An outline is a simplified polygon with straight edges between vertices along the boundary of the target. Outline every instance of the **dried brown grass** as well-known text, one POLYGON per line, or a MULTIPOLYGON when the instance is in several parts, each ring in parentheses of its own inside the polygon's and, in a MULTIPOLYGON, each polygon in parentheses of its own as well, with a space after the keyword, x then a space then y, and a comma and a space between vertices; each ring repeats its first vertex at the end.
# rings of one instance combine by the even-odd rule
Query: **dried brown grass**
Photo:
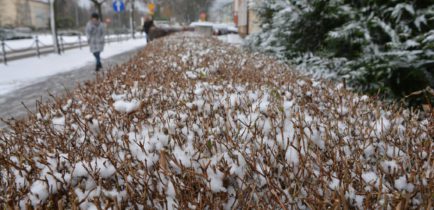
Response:
POLYGON ((0 133, 0 209, 74 209, 87 208, 86 202, 93 203, 97 209, 154 209, 167 208, 169 182, 173 184, 177 209, 221 209, 232 199, 237 200, 228 208, 237 209, 424 209, 433 209, 434 170, 432 119, 421 119, 420 113, 359 96, 338 85, 325 81, 319 82, 292 72, 289 67, 261 54, 251 54, 213 39, 206 39, 180 34, 152 42, 130 62, 116 67, 101 78, 88 82, 61 98, 54 98, 52 103, 38 104, 37 113, 30 114, 26 120, 9 122, 9 129, 0 133), (133 153, 129 133, 144 133, 144 127, 150 128, 149 137, 160 133, 170 140, 161 150, 154 149, 150 154, 143 143, 136 143, 141 152, 158 160, 152 164, 133 153), (223 88, 205 89, 203 99, 210 104, 226 93, 239 94, 240 100, 232 106, 211 106, 210 112, 190 102, 196 100, 195 86, 205 83, 223 88), (115 174, 105 178, 95 169, 88 168, 89 175, 68 180, 78 162, 91 162, 96 158, 103 158, 115 168, 115 174), (38 180, 43 182, 45 187, 52 185, 46 177, 50 175, 56 179, 57 193, 52 193, 40 203, 33 203, 28 198, 33 194, 31 188, 38 180), (136 98, 140 100, 141 107, 132 113, 121 113, 114 110, 112 93, 125 93, 127 99, 136 98), (189 136, 182 132, 184 128, 191 132, 195 152, 192 156, 194 164, 187 166, 174 152, 176 145, 186 146, 189 136), (271 103, 264 112, 255 110, 253 102, 245 95, 249 92, 269 93, 271 103), (259 113, 259 119, 269 120, 272 126, 269 132, 256 123, 244 124, 238 116, 259 113), (221 173, 226 192, 213 192, 210 182, 211 173, 221 173), (291 108, 290 122, 285 122, 286 108, 281 104, 290 98, 296 105, 291 108), (395 181, 404 175, 412 190, 397 189, 395 181), (291 138, 285 146, 282 134, 289 124, 293 126, 291 138), (322 148, 311 139, 316 130, 320 131, 324 144, 322 148), (246 161, 244 177, 230 171, 235 167, 243 165, 242 160, 246 161), (366 172, 373 172, 380 178, 368 183, 363 177, 366 172), (298 164, 286 157, 291 147, 297 154, 298 164), (384 161, 395 161, 398 166, 392 170, 381 166, 384 161), (53 119, 63 117, 65 122, 60 129, 53 124, 53 119), (386 117, 391 125, 383 131, 381 122, 386 117), (212 159, 225 152, 233 163, 227 159, 212 159), (25 184, 20 187, 14 181, 21 176, 25 184), (197 79, 188 78, 186 71, 196 73, 197 79), (93 180, 92 189, 86 189, 88 180, 93 180), (330 187, 332 180, 340 180, 337 186, 330 187), (121 199, 108 193, 125 194, 121 199), (88 194, 92 198, 80 196, 80 192, 88 194), (246 90, 237 90, 236 85, 241 85, 246 90), (167 111, 173 111, 174 115, 166 116, 167 111), (357 203, 356 198, 362 198, 362 203, 357 203), (218 124, 220 117, 224 123, 218 124), (243 131, 251 136, 245 137, 243 131), (387 153, 390 146, 392 154, 387 153), (198 124, 200 131, 194 128, 198 124))

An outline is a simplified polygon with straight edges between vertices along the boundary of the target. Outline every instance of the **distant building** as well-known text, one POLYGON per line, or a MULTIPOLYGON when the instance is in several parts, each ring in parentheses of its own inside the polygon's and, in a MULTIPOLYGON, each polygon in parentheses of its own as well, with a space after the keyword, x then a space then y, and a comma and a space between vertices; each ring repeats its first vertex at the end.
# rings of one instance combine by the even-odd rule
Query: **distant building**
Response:
POLYGON ((246 36, 253 33, 260 31, 260 26, 258 20, 258 18, 256 13, 251 7, 252 4, 256 4, 266 0, 234 0, 234 7, 233 5, 234 13, 234 21, 238 27, 239 33, 242 36, 246 36))
POLYGON ((48 28, 49 24, 49 5, 48 0, 0 0, 0 27, 29 27, 37 29, 43 29, 48 28))

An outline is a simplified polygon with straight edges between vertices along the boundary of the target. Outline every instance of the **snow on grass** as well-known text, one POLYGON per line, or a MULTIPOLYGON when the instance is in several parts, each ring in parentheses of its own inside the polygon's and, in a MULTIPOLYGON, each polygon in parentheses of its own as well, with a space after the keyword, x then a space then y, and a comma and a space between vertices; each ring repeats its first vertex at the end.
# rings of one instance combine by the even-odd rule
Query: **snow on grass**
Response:
POLYGON ((131 62, 116 68, 100 80, 89 83, 53 104, 41 105, 37 114, 24 121, 12 123, 10 129, 0 133, 0 164, 7 167, 0 168, 0 188, 10 190, 0 193, 0 199, 7 199, 12 206, 30 206, 45 208, 62 198, 65 207, 76 209, 114 208, 163 209, 240 209, 248 207, 258 209, 321 209, 346 207, 350 209, 391 208, 401 205, 415 209, 429 206, 433 190, 432 119, 420 119, 419 113, 392 106, 386 106, 365 96, 359 96, 346 90, 343 86, 315 80, 292 72, 288 67, 260 54, 250 54, 237 47, 231 47, 214 39, 205 39, 187 34, 179 34, 153 42, 131 62), (198 76, 187 77, 187 72, 198 76), (208 71, 211 65, 215 71, 208 71))
POLYGON ((141 102, 135 99, 131 100, 133 101, 126 101, 120 100, 115 102, 113 105, 116 111, 123 113, 127 113, 128 114, 135 111, 140 107, 141 103, 141 102))

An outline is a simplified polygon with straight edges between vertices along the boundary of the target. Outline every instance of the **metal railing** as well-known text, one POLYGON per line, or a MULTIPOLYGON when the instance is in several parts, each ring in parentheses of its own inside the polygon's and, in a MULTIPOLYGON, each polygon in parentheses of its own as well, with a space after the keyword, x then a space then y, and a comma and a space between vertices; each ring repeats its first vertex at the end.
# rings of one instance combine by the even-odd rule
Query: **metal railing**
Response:
MULTIPOLYGON (((53 48, 53 44, 49 45, 42 42, 38 36, 35 36, 31 45, 28 47, 17 49, 12 48, 5 40, 1 40, 0 43, 1 48, 0 51, 0 62, 7 66, 9 61, 22 59, 36 56, 39 58, 44 54, 54 53, 53 48)), ((64 36, 59 36, 59 51, 62 55, 65 51, 78 48, 81 49, 84 47, 88 46, 87 41, 83 39, 81 35, 77 36, 77 41, 70 41, 66 42, 64 36)), ((114 35, 105 35, 105 41, 107 45, 114 42, 120 42, 129 40, 133 38, 131 34, 118 34, 114 35)), ((134 37, 138 39, 145 37, 141 34, 134 37)))

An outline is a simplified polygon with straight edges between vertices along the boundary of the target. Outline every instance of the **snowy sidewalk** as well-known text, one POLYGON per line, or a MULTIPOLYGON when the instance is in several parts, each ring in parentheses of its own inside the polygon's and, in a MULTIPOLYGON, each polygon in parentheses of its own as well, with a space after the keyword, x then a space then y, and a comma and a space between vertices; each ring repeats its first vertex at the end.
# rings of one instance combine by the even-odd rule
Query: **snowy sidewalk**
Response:
MULTIPOLYGON (((7 66, 3 65, 0 65, 0 99, 2 95, 46 79, 46 77, 60 73, 71 71, 88 65, 94 63, 94 58, 87 47, 80 49, 76 49, 68 51, 60 56, 56 54, 51 54, 38 58, 31 58, 10 62, 7 66)), ((129 51, 140 47, 144 47, 147 43, 142 39, 136 39, 122 42, 106 44, 105 50, 102 54, 103 59, 129 51)))
MULTIPOLYGON (((24 104, 33 111, 37 100, 41 100, 45 101, 50 98, 50 94, 58 96, 73 88, 79 83, 89 80, 95 79, 93 58, 87 48, 80 50, 71 50, 61 56, 55 55, 49 55, 40 59, 34 58, 12 62, 7 66, 0 66, 0 118, 18 118, 25 115, 27 111, 23 105, 24 104)), ((107 45, 103 57, 103 62, 105 66, 105 72, 111 66, 118 65, 128 61, 140 50, 145 46, 144 40, 131 40, 131 41, 107 45)), ((4 126, 0 121, 0 127, 4 126)))

